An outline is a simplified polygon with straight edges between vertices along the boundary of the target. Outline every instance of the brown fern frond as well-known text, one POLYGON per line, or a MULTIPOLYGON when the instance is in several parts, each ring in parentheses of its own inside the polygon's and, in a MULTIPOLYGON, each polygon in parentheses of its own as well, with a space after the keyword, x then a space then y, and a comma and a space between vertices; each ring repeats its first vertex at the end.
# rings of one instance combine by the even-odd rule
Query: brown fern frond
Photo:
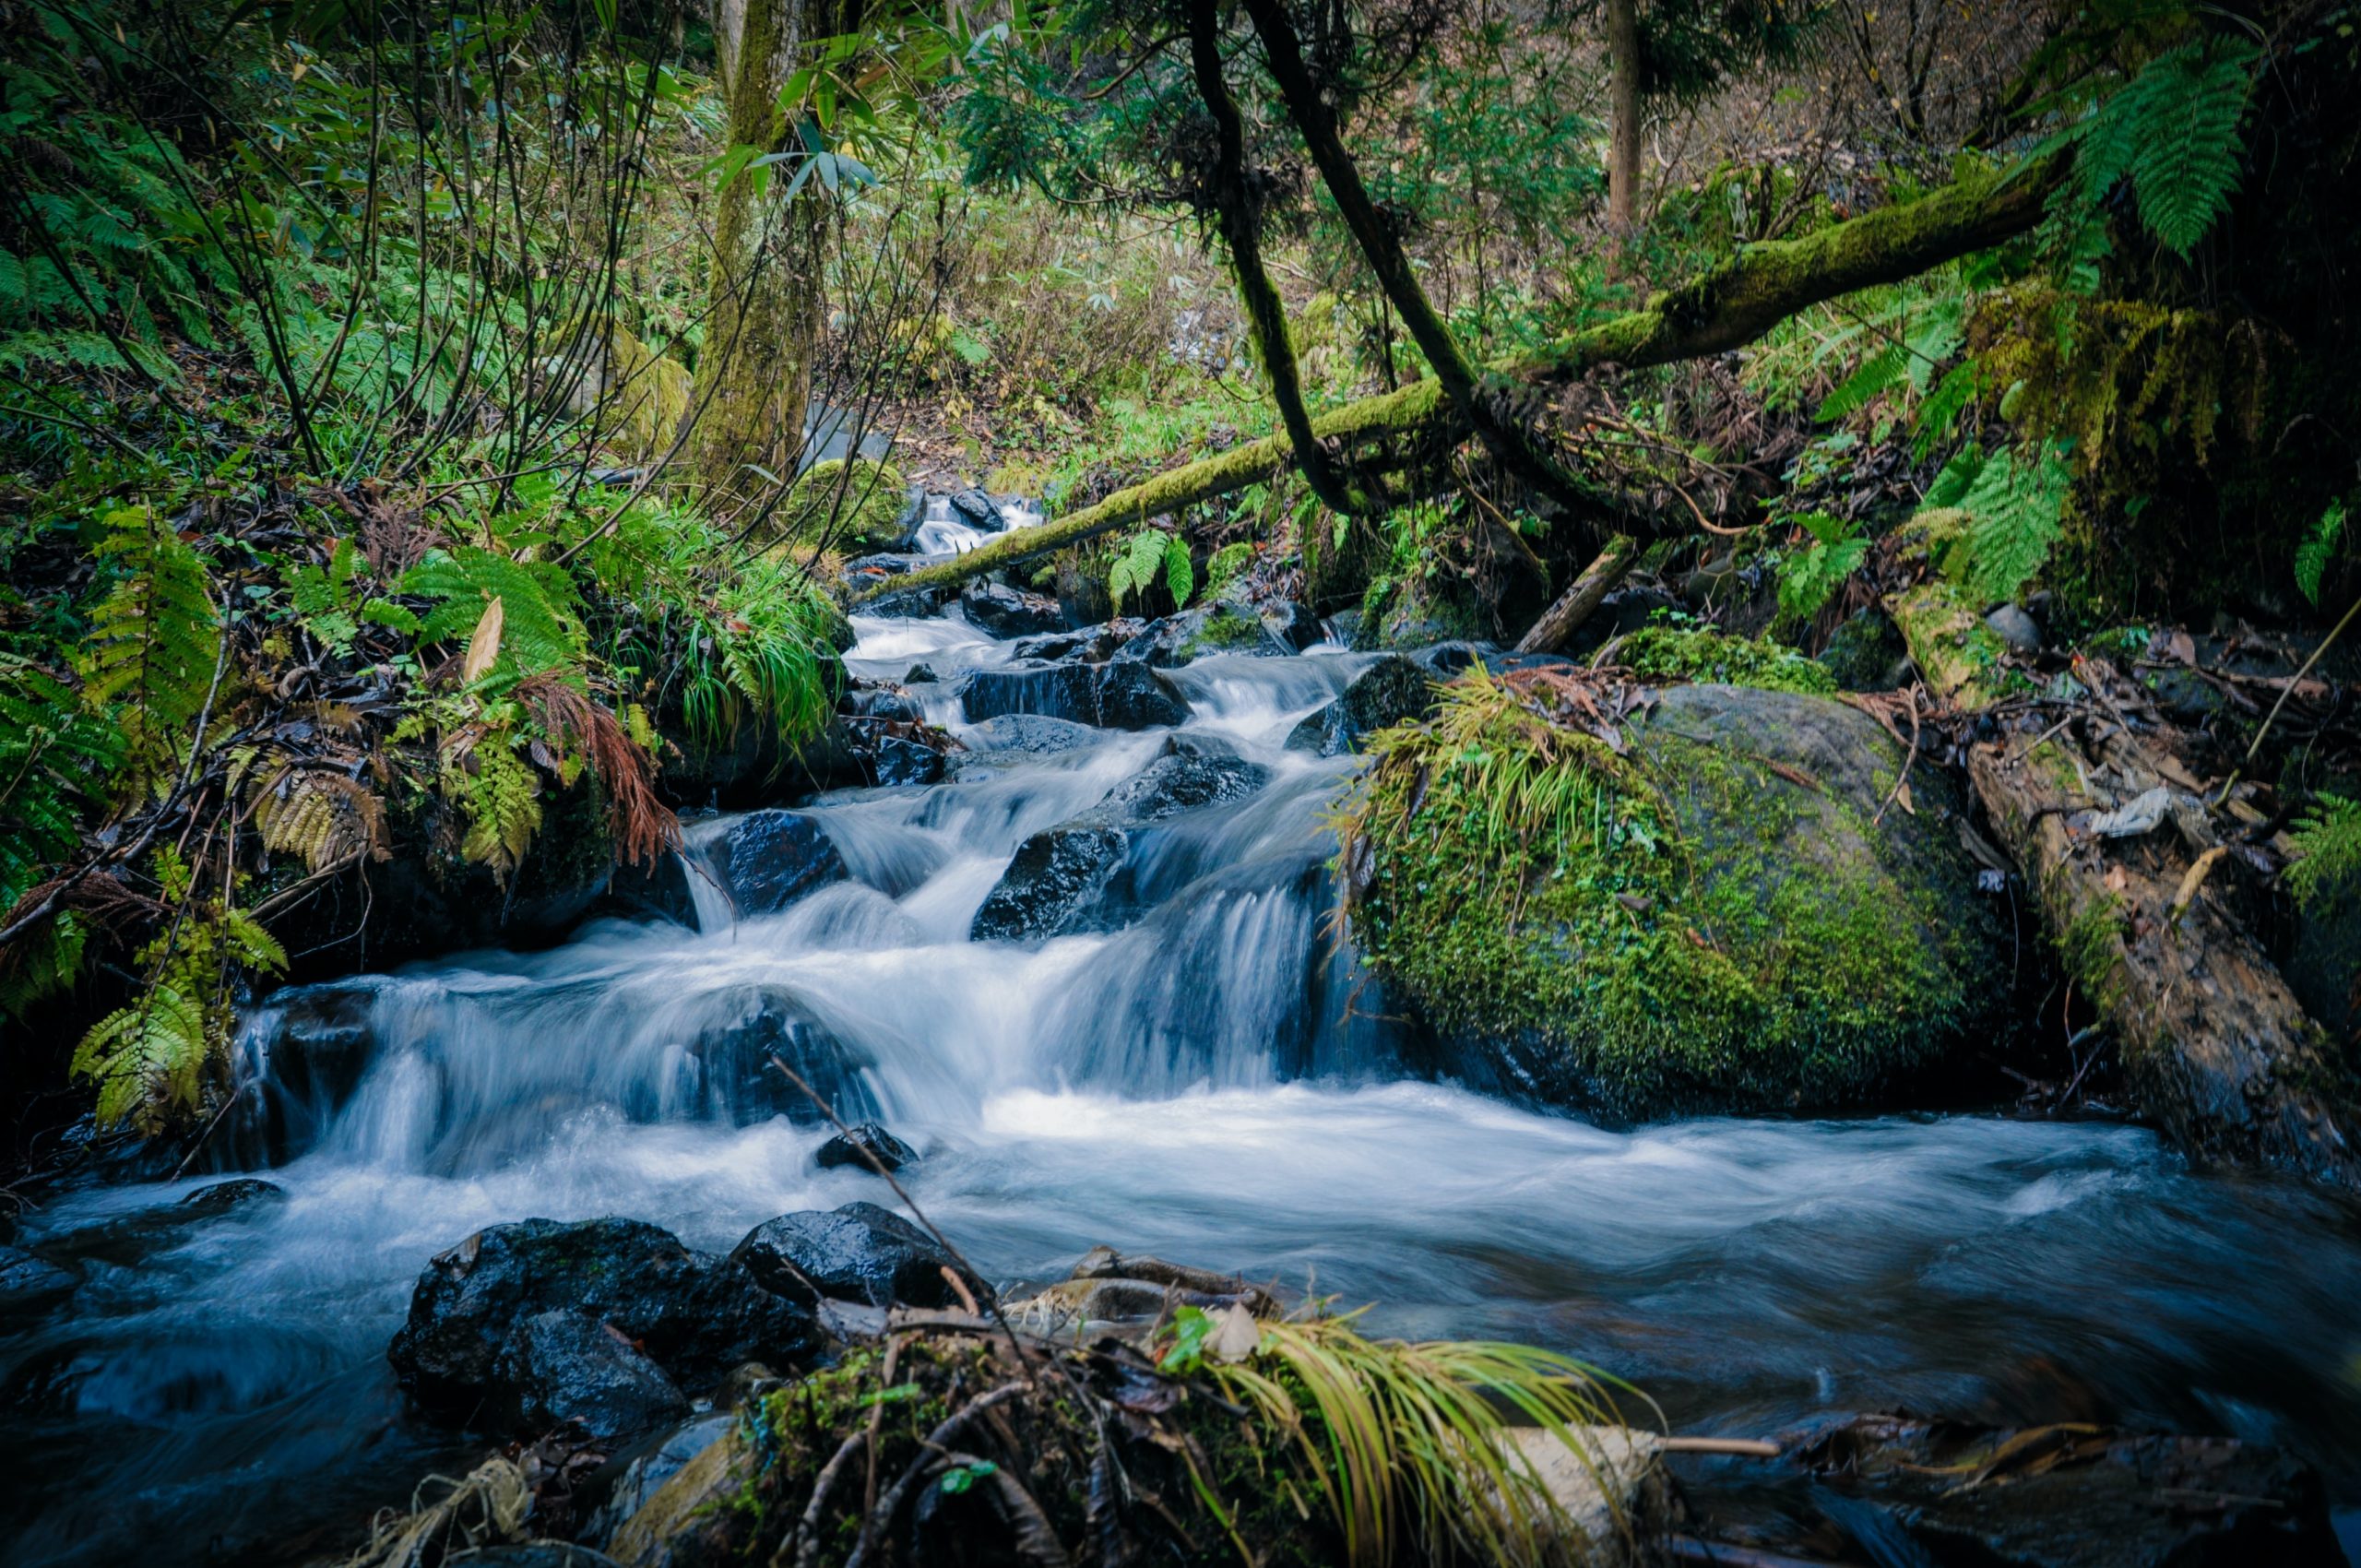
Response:
POLYGON ((382 861, 390 857, 383 802, 374 792, 343 772, 291 764, 258 783, 251 798, 251 819, 267 849, 300 855, 314 874, 341 867, 366 857, 382 861))
POLYGON ((676 814, 656 795, 654 758, 632 738, 615 715, 556 675, 543 673, 519 683, 515 694, 547 735, 569 754, 587 761, 605 792, 608 824, 619 860, 634 864, 653 864, 662 852, 680 849, 683 840, 676 814))

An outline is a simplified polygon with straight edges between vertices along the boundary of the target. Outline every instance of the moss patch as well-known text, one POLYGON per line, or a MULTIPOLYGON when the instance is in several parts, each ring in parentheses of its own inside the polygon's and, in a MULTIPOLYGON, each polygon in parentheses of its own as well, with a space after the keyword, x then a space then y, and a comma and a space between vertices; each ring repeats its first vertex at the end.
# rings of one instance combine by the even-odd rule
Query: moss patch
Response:
POLYGON ((1796 650, 1768 640, 1734 637, 1708 629, 1648 626, 1626 637, 1616 653, 1617 661, 1643 675, 1814 695, 1832 695, 1837 688, 1836 679, 1828 669, 1796 650))
POLYGON ((778 540, 807 544, 825 538, 849 550, 889 548, 899 540, 898 522, 906 505, 908 485, 900 471, 888 462, 859 458, 824 460, 813 464, 793 483, 773 519, 778 540))
POLYGON ((1488 1071, 1546 1099, 1631 1118, 1707 1110, 1757 1111, 1859 1102, 1882 1083, 1928 1063, 1957 1040, 2001 985, 1997 925, 1938 829, 1940 787, 1921 774, 1917 814, 1872 820, 1902 759, 1866 716, 1809 695, 1697 686, 1669 690, 1619 757, 1595 741, 1564 753, 1580 779, 1536 790, 1530 760, 1559 731, 1489 680, 1454 682, 1435 721, 1389 730, 1343 827, 1359 864, 1354 925, 1370 962, 1401 985, 1465 1055, 1456 1065, 1481 1078, 1488 1071), (1548 832, 1504 826, 1536 793, 1553 802, 1548 832))

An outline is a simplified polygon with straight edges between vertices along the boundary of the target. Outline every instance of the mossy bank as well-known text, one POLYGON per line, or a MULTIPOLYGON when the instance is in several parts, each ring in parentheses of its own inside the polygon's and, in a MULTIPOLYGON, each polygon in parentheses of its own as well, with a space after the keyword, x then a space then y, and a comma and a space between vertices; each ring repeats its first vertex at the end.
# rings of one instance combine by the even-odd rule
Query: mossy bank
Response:
POLYGON ((1496 682, 1478 671, 1446 687, 1434 717, 1377 736, 1373 762, 1342 819, 1355 933, 1369 962, 1436 1027, 1448 1075, 1596 1114, 1636 1120, 1691 1111, 1761 1111, 1864 1104, 1896 1082, 1923 1075, 1996 1020, 2011 989, 2004 912, 1977 885, 1952 823, 1959 801, 1938 769, 1921 765, 1897 794, 1903 751, 1867 713, 1812 693, 1704 683, 1567 695, 1560 672, 1496 682))

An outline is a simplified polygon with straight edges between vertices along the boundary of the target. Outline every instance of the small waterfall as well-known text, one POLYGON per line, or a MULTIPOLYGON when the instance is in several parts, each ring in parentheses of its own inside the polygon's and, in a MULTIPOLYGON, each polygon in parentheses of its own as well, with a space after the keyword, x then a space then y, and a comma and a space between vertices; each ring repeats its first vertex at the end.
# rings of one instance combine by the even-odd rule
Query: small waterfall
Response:
POLYGON ((2020 1422, 2107 1418, 2273 1440, 2310 1432, 2326 1456, 2361 1474, 2361 1421, 2333 1369, 2352 1360, 2361 1240, 2327 1198, 2262 1178, 2196 1174, 2138 1128, 1964 1117, 1694 1123, 1615 1133, 1418 1079, 1405 1065, 1431 1057, 1338 938, 1323 811, 1355 765, 1285 750, 1287 732, 1367 665, 1363 656, 1209 657, 1167 673, 1193 709, 1180 731, 1091 731, 1062 751, 992 750, 950 696, 960 675, 1011 656, 958 616, 858 620, 853 671, 896 681, 919 662, 929 716, 979 742, 940 785, 838 791, 795 806, 825 833, 850 873, 775 913, 737 913, 712 873, 734 816, 692 823, 686 852, 698 929, 602 921, 550 952, 469 956, 267 997, 241 1020, 235 1059, 252 1096, 208 1147, 227 1167, 264 1170, 287 1195, 197 1222, 178 1202, 199 1180, 89 1191, 25 1216, 20 1242, 92 1260, 73 1307, 0 1341, 0 1450, 18 1483, 0 1501, 0 1539, 42 1562, 195 1562, 208 1542, 348 1526, 480 1450, 407 1416, 384 1357, 424 1259, 482 1225, 525 1218, 643 1217, 715 1250, 774 1214, 888 1197, 872 1175, 813 1163, 828 1128, 773 1063, 788 1065, 847 1117, 879 1117, 924 1155, 900 1177, 988 1274, 1014 1288, 1059 1277, 1094 1242, 1220 1265, 1381 1307, 1384 1332, 1512 1337, 1592 1356, 1662 1400, 1675 1426, 1770 1432, 1848 1408, 1993 1408, 2020 1422), (1220 805, 1128 825, 1071 932, 1028 943, 971 940, 979 910, 1028 839, 1086 815, 1176 746, 1244 766, 1252 791, 1220 805))

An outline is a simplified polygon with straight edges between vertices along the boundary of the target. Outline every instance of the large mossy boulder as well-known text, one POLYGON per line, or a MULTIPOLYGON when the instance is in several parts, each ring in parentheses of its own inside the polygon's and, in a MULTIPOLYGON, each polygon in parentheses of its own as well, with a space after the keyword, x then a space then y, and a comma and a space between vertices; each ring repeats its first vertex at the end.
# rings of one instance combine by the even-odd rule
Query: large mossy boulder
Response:
POLYGON ((888 462, 855 457, 816 461, 793 481, 776 517, 777 537, 783 541, 809 543, 825 540, 848 553, 868 551, 893 551, 905 548, 917 521, 908 502, 908 485, 900 471, 888 462))
POLYGON ((1574 710, 1548 671, 1498 682, 1480 671, 1451 684, 1432 721, 1387 732, 1346 826, 1356 930, 1369 959, 1412 998, 1439 1031, 1450 1075, 1555 1105, 1630 1120, 1698 1111, 1766 1111, 1861 1104, 1895 1080, 1926 1073, 1994 1016, 2010 986, 2005 926, 1955 835, 1956 790, 1923 762, 1897 797, 1903 750, 1864 712, 1812 694, 1710 684, 1599 692, 1589 731, 1560 720, 1574 710))

